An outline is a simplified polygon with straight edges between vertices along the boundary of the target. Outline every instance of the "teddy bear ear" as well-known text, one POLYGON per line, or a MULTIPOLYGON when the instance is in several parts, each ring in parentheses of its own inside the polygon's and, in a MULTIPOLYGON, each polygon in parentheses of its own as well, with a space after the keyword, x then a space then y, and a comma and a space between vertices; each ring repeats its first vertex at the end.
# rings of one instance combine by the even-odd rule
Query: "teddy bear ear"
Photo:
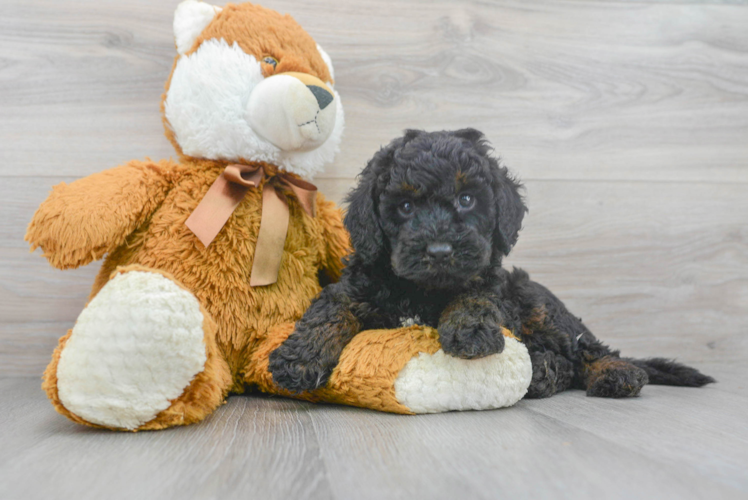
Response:
POLYGON ((214 18, 216 14, 222 10, 220 7, 214 6, 207 3, 195 0, 185 0, 179 4, 175 12, 173 27, 176 45, 178 53, 182 55, 191 49, 196 39, 214 18))
POLYGON ((325 50, 318 44, 316 44, 317 49, 329 70, 331 82, 324 82, 332 85, 334 82, 334 71, 331 59, 325 50))

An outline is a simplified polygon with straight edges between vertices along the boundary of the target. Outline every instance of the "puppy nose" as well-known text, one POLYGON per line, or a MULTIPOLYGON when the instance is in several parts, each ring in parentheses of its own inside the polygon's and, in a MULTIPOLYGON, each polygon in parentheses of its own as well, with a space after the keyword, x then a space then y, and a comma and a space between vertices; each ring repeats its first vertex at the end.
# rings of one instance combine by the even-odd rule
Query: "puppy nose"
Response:
POLYGON ((322 87, 315 85, 307 85, 307 87, 312 93, 316 99, 321 110, 325 109, 334 99, 333 95, 322 87))
POLYGON ((452 256, 453 252, 452 246, 448 243, 432 243, 427 246, 427 253, 432 257, 438 261, 444 260, 452 256))

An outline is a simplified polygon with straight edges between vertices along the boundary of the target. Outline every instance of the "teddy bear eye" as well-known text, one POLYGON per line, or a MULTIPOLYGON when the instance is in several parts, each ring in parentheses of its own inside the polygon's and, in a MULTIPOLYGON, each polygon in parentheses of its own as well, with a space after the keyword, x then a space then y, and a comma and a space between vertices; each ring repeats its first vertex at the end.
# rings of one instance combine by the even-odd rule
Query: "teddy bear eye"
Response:
POLYGON ((414 211, 414 207, 415 209, 413 202, 409 201, 404 201, 398 206, 398 210, 401 215, 405 217, 409 217, 414 211))
POLYGON ((263 60, 263 62, 272 66, 273 66, 273 69, 275 69, 278 63, 277 59, 274 59, 276 58, 270 56, 266 56, 263 60))
POLYGON ((475 198, 472 194, 464 193, 459 196, 458 201, 460 208, 465 209, 470 209, 474 207, 475 203, 475 198))

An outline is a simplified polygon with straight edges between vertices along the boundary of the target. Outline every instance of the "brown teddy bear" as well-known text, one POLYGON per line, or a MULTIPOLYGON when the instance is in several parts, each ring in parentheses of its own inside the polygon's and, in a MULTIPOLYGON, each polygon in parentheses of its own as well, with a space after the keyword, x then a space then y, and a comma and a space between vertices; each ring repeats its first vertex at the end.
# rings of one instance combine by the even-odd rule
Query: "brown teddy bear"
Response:
MULTIPOLYGON (((178 54, 161 105, 166 134, 178 153, 179 161, 135 161, 55 188, 35 214, 25 238, 33 248, 41 247, 50 264, 60 269, 75 268, 106 256, 86 306, 73 328, 60 340, 44 376, 43 386, 58 412, 81 424, 124 430, 156 429, 199 422, 224 402, 227 395, 251 388, 281 394, 268 371, 268 355, 286 339, 320 288, 319 271, 337 280, 350 245, 338 209, 306 182, 335 156, 343 129, 343 112, 339 96, 333 89, 333 69, 329 57, 292 18, 252 4, 226 5, 223 9, 195 0, 186 0, 175 10, 174 31, 178 54)), ((315 392, 293 395, 303 399, 344 403, 401 413, 458 409, 460 404, 437 405, 437 410, 406 404, 428 393, 420 387, 447 373, 428 358, 440 349, 435 329, 413 326, 396 330, 363 332, 348 346, 327 386, 315 392)), ((512 404, 523 395, 527 385, 523 380, 506 403, 512 404)), ((470 385, 469 369, 463 377, 470 385)))

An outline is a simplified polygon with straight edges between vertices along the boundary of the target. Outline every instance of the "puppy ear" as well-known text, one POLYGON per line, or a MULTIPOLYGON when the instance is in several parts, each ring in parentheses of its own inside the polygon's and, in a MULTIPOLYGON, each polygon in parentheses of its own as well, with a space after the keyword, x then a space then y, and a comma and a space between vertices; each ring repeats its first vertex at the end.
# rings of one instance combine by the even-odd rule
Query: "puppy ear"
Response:
POLYGON ((423 130, 417 129, 406 129, 402 138, 401 137, 402 145, 403 145, 409 142, 417 137, 427 133, 423 130))
POLYGON ((492 183, 496 213, 496 224, 493 237, 494 241, 494 247, 507 256, 518 239, 518 234, 527 209, 519 192, 523 186, 510 175, 507 168, 500 165, 499 161, 491 156, 492 146, 485 138, 484 133, 472 128, 466 128, 451 132, 453 136, 470 141, 481 156, 488 160, 490 170, 492 177, 492 183))
POLYGON ((518 239, 518 233, 521 228, 522 222, 527 209, 519 192, 522 186, 519 182, 512 178, 506 167, 502 167, 496 159, 489 158, 490 167, 493 177, 493 187, 497 217, 497 221, 494 233, 494 247, 507 256, 518 239))
POLYGON ((473 128, 467 128, 463 129, 457 130, 451 133, 453 136, 467 140, 474 144, 478 144, 480 142, 484 139, 484 134, 480 131, 473 128))
POLYGON ((384 234, 379 221, 378 203, 379 191, 379 174, 391 163, 394 150, 394 142, 377 152, 360 174, 358 184, 348 195, 346 201, 349 205, 344 220, 344 224, 350 235, 355 254, 364 264, 372 264, 379 258, 385 246, 384 234))

